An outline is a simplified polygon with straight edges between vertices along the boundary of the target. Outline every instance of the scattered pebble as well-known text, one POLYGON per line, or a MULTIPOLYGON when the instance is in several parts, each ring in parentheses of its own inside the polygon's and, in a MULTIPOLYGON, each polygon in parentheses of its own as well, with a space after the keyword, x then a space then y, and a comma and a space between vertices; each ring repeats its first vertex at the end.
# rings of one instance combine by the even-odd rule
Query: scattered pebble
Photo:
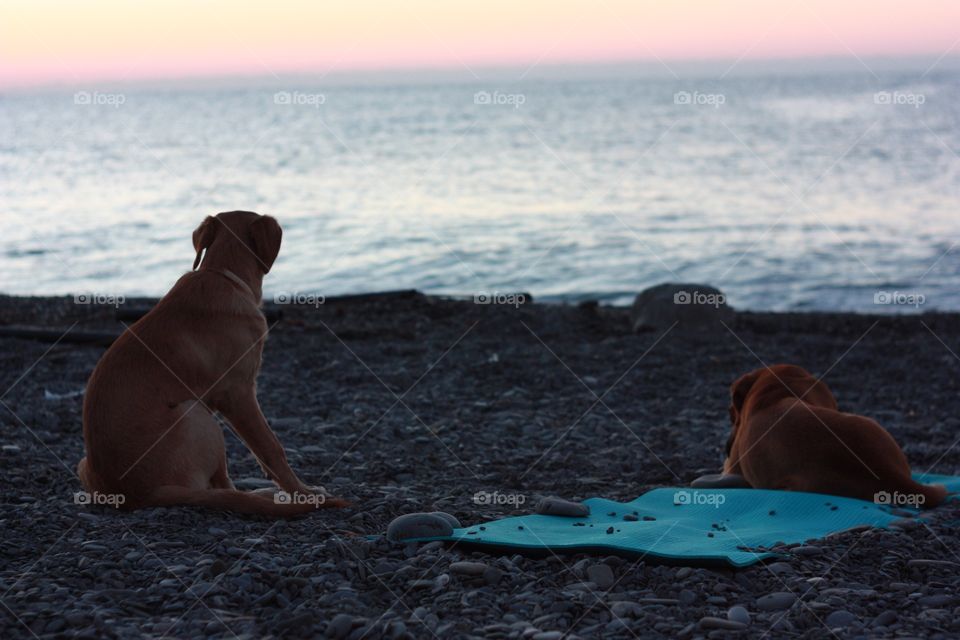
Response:
POLYGON ((328 625, 326 630, 326 634, 329 638, 338 639, 345 638, 350 632, 353 626, 353 616, 345 613, 335 615, 328 625))
POLYGON ((813 545, 802 545, 797 547, 792 550, 795 555, 809 557, 813 556, 817 556, 822 554, 822 550, 820 547, 813 545))
MULTIPOLYGON (((50 345, 0 338, 6 389, 30 364, 39 363, 4 400, 35 435, 5 412, 3 443, 19 448, 0 453, 7 496, 0 508, 5 533, 0 574, 8 616, 0 616, 0 637, 79 638, 191 637, 389 639, 476 637, 496 639, 653 637, 716 640, 751 637, 814 638, 829 635, 821 624, 845 611, 855 618, 838 637, 960 638, 958 568, 960 501, 923 512, 912 528, 856 529, 809 542, 790 536, 768 565, 740 569, 666 566, 647 558, 619 558, 602 551, 540 555, 442 542, 391 542, 384 534, 395 517, 420 512, 458 530, 468 524, 472 539, 490 534, 480 523, 531 511, 532 503, 474 503, 476 491, 550 491, 558 495, 607 497, 619 501, 599 509, 608 526, 569 517, 570 533, 590 531, 607 540, 646 528, 653 517, 626 502, 654 487, 672 487, 677 479, 644 448, 612 446, 624 435, 622 425, 599 412, 588 413, 556 449, 548 449, 588 405, 582 388, 520 324, 513 308, 423 299, 412 303, 289 309, 267 340, 258 396, 268 415, 286 417, 280 438, 291 465, 308 485, 321 482, 355 506, 282 521, 193 508, 159 508, 125 512, 72 502, 79 487, 70 473, 82 455, 80 399, 44 403, 42 389, 82 389, 103 349, 91 346, 59 347, 37 362, 50 345), (407 389, 481 316, 482 322, 403 398, 424 423, 399 406, 383 415, 396 399, 320 322, 328 326, 393 389, 407 389), (767 601, 773 592, 794 592, 777 606, 767 601)), ((724 340, 666 337, 630 375, 630 393, 611 393, 604 399, 681 478, 710 474, 727 434, 726 397, 729 384, 750 362, 750 353, 723 328, 724 340), (693 355, 696 366, 673 367, 673 360, 693 355)), ((928 469, 952 443, 960 427, 950 376, 903 377, 899 358, 868 359, 858 348, 829 375, 842 388, 844 409, 877 416, 906 448, 914 468, 928 469), (870 365, 870 385, 859 380, 860 364, 870 365), (907 420, 917 406, 927 413, 907 420)), ((601 305, 589 317, 575 307, 526 305, 519 316, 576 371, 612 383, 660 334, 631 334, 626 310, 601 305)), ((731 326, 758 352, 830 364, 876 321, 851 315, 746 313, 731 326)), ((889 316, 875 330, 878 338, 903 341, 918 366, 936 372, 955 360, 913 317, 889 316)), ((275 487, 237 437, 226 437, 227 457, 233 480, 244 490, 275 487)), ((720 508, 698 539, 734 545, 743 534, 720 508)), ((929 314, 924 321, 948 343, 960 345, 960 323, 952 316, 929 314)), ((3 323, 40 324, 11 311, 35 302, 6 297, 0 303, 3 323)), ((785 514, 766 515, 773 504, 758 512, 763 524, 782 523, 785 514)), ((952 455, 941 460, 935 471, 959 473, 952 455)), ((65 312, 98 310, 63 299, 65 312)), ((104 311, 102 330, 117 328, 112 310, 104 311)), ((530 540, 538 533, 525 526, 517 536, 530 540)), ((855 510, 839 507, 855 522, 855 510)))
POLYGON ((395 542, 407 539, 448 536, 452 535, 454 527, 448 519, 431 513, 412 513, 397 517, 390 523, 387 529, 387 539, 395 542))
POLYGON ((482 576, 488 568, 488 565, 480 562, 462 561, 450 563, 449 569, 451 573, 469 576, 482 576))
POLYGON ((825 623, 829 628, 834 629, 840 627, 847 627, 854 623, 858 619, 855 615, 845 610, 837 610, 829 614, 826 618, 825 623))
POLYGON ((751 622, 751 617, 747 609, 737 604, 736 606, 730 607, 727 612, 727 618, 732 621, 740 623, 747 627, 751 622))
POLYGON ((891 610, 885 610, 874 618, 872 622, 872 626, 888 626, 896 622, 898 616, 896 612, 891 610))
POLYGON ((587 576, 588 580, 596 584, 598 588, 606 590, 613 586, 615 582, 615 578, 612 570, 609 565, 602 563, 587 566, 587 576))
POLYGON ((796 597, 793 593, 785 592, 773 592, 757 599, 757 608, 762 611, 777 611, 790 608, 796 601, 796 597))
POLYGON ((739 631, 747 628, 749 626, 744 623, 732 620, 709 616, 700 619, 699 624, 700 628, 705 629, 717 629, 739 631))

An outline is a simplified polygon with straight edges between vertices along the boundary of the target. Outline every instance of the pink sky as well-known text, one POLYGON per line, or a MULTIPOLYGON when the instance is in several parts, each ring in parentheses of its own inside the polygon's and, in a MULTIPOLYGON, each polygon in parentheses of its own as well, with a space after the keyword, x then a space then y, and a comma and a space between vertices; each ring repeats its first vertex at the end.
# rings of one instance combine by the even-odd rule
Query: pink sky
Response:
POLYGON ((480 2, 425 0, 273 1, 170 0, 164 3, 147 0, 5 0, 0 6, 0 87, 234 74, 253 75, 401 68, 481 68, 489 66, 642 60, 718 59, 841 56, 861 57, 960 54, 960 0, 723 0, 487 0, 480 2))

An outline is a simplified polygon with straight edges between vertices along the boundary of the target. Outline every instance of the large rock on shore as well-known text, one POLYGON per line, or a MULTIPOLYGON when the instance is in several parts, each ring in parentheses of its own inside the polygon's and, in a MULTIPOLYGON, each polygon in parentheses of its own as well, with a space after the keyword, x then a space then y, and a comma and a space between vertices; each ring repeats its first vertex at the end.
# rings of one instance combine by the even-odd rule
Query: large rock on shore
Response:
POLYGON ((648 288, 638 294, 631 309, 631 324, 635 332, 647 330, 665 330, 676 324, 676 328, 700 330, 723 330, 722 322, 728 324, 733 320, 734 310, 726 304, 726 297, 720 290, 708 285, 689 283, 665 283, 648 288))

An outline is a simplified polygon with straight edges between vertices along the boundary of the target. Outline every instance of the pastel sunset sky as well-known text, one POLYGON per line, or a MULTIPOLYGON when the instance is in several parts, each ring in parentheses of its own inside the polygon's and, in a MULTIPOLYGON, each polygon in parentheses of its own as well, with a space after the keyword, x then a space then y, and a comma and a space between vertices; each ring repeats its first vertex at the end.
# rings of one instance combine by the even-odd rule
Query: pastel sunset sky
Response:
POLYGON ((5 0, 0 6, 0 87, 218 75, 270 75, 398 68, 454 68, 643 60, 750 59, 843 56, 938 56, 960 54, 960 0, 724 0, 486 0, 479 2, 428 0, 271 1, 263 2, 204 0, 5 0))

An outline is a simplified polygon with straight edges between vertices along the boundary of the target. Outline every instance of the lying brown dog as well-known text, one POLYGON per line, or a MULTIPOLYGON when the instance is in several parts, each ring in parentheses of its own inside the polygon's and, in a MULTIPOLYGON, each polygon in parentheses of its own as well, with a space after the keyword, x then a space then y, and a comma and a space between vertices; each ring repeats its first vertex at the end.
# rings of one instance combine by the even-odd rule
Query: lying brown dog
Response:
POLYGON ((875 421, 862 416, 840 412, 836 400, 826 385, 799 366, 781 364, 756 370, 741 377, 732 385, 730 413, 732 432, 727 443, 724 473, 742 475, 753 488, 790 490, 846 496, 895 505, 931 508, 942 502, 947 494, 942 485, 922 485, 911 479, 909 462, 893 437, 875 421))
POLYGON ((290 467, 283 448, 260 410, 255 385, 268 326, 260 309, 262 279, 278 256, 282 232, 275 218, 237 211, 206 218, 193 234, 195 252, 194 271, 183 275, 155 308, 124 332, 102 357, 87 384, 83 410, 83 428, 87 457, 79 462, 78 473, 85 489, 92 494, 112 494, 123 509, 170 505, 196 505, 253 514, 289 516, 323 507, 346 506, 345 502, 323 496, 321 491, 303 484, 290 467), (265 473, 288 495, 236 490, 229 477, 222 429, 212 414, 215 410, 227 419, 257 459, 265 473))

